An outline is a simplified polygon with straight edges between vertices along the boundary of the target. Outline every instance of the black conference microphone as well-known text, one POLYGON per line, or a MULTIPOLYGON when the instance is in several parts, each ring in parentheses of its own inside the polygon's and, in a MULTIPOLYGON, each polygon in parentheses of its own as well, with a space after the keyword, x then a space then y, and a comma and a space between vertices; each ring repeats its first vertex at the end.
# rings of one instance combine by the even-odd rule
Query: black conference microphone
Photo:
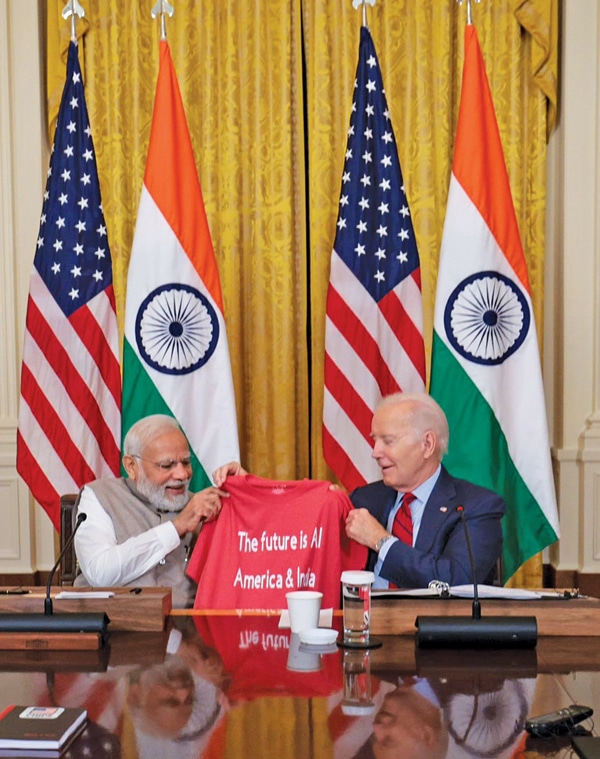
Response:
MULTIPOLYGON (((415 622, 416 630, 416 645, 421 648, 535 648, 537 641, 537 621, 535 617, 515 616, 498 616, 482 617, 475 566, 469 532, 463 506, 458 506, 456 510, 459 514, 463 525, 473 581, 473 603, 471 616, 418 616, 415 622)), ((450 598, 447 603, 453 603, 450 598)))
POLYGON ((478 592, 478 582, 469 530, 468 529, 463 506, 459 505, 456 510, 459 514, 464 530, 470 565, 473 582, 473 592, 472 615, 472 619, 477 620, 481 619, 481 607, 478 592))
POLYGON ((83 512, 77 516, 76 524, 70 536, 63 547, 54 565, 49 574, 46 590, 46 596, 44 604, 44 612, 47 616, 53 614, 53 604, 51 596, 51 588, 54 577, 62 559, 67 551, 73 543, 76 534, 80 526, 87 518, 87 514, 83 512))
POLYGON ((65 553, 72 543, 79 527, 87 518, 87 514, 82 513, 77 516, 77 521, 73 531, 60 553, 58 558, 49 575, 44 604, 44 613, 0 613, 0 632, 31 633, 41 634, 46 633, 83 633, 88 632, 100 634, 103 644, 107 636, 107 627, 110 620, 105 612, 78 612, 54 614, 51 593, 52 581, 65 553))

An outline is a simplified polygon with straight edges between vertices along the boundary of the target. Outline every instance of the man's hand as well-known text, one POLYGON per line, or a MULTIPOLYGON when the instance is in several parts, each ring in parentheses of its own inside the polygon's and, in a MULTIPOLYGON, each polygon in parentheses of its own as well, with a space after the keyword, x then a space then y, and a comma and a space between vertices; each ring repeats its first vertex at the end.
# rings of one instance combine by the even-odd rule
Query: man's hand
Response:
POLYGON ((390 533, 374 518, 366 508, 355 508, 350 511, 346 519, 346 535, 357 542, 374 550, 379 540, 390 533))
POLYGON ((178 516, 172 521, 177 530, 180 537, 189 532, 193 532, 197 528, 201 521, 211 521, 219 515, 222 507, 222 503, 221 499, 230 497, 228 493, 216 487, 209 487, 193 495, 188 503, 178 516))
POLYGON ((221 466, 214 471, 212 475, 212 478, 218 488, 222 487, 228 476, 245 475, 248 473, 243 469, 240 463, 236 462, 229 462, 229 463, 221 466))

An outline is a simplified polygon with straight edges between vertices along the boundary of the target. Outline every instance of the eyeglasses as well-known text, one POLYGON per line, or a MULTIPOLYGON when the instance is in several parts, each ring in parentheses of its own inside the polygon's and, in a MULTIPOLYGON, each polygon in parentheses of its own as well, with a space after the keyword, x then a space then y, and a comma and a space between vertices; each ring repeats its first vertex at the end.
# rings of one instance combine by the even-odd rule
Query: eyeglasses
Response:
POLYGON ((191 456, 187 456, 177 459, 169 459, 158 461, 158 462, 150 460, 136 454, 131 454, 133 458, 136 458, 151 464, 161 470, 166 472, 174 470, 177 466, 179 464, 186 468, 191 468, 192 462, 191 456))

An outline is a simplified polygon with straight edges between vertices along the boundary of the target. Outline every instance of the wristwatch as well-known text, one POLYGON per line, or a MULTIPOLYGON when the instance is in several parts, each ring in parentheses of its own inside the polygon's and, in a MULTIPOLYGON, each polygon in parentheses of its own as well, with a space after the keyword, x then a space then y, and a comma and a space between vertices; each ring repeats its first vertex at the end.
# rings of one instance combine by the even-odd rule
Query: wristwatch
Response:
POLYGON ((378 554, 379 553, 384 544, 389 540, 393 538, 393 536, 389 534, 387 534, 378 540, 375 546, 375 550, 378 554))

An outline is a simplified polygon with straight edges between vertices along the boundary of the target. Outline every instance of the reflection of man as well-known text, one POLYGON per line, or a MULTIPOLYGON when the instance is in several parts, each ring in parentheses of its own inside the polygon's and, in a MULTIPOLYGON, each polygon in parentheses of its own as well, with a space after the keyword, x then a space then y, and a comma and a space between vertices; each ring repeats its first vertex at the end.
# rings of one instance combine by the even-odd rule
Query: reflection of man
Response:
POLYGON ((195 584, 184 573, 188 551, 201 522, 216 519, 221 509, 221 497, 228 495, 216 487, 209 487, 192 496, 188 491, 192 470, 190 450, 186 439, 175 419, 164 415, 154 415, 142 419, 132 426, 125 437, 123 463, 128 478, 104 478, 85 485, 81 493, 77 512, 88 514, 75 536, 75 549, 82 574, 76 578, 75 584, 102 587, 134 585, 172 587, 174 607, 191 606, 195 592, 195 584))
POLYGON ((167 659, 164 663, 149 668, 137 670, 130 674, 128 701, 137 724, 144 733, 151 736, 174 737, 181 732, 191 717, 194 701, 194 680, 188 666, 177 657, 167 659))
POLYGON ((441 463, 443 455, 447 452, 449 435, 447 420, 441 408, 428 394, 398 394, 383 398, 372 419, 373 456, 381 468, 382 480, 357 489, 350 496, 355 508, 347 517, 346 530, 349 537, 370 548, 368 567, 376 572, 375 588, 386 588, 390 583, 403 588, 427 587, 430 581, 439 580, 452 585, 473 583, 464 527, 456 507, 463 506, 469 530, 478 582, 491 581, 502 546, 501 520, 505 510, 504 500, 491 491, 451 476, 441 463))
POLYGON ((131 673, 127 701, 134 731, 137 754, 141 759, 197 759, 202 756, 214 730, 225 713, 226 698, 216 685, 200 677, 188 667, 186 663, 176 655, 167 657, 165 663, 131 673))
POLYGON ((448 734, 443 722, 440 709, 415 687, 402 685, 386 695, 381 708, 376 715, 373 724, 373 732, 371 744, 373 755, 376 759, 443 759, 446 755, 448 743, 448 734))
POLYGON ((193 623, 186 619, 170 631, 165 662, 130 672, 127 702, 135 734, 136 754, 140 759, 197 759, 203 755, 211 739, 211 735, 227 711, 228 699, 223 689, 227 681, 222 662, 216 651, 207 645, 200 639, 193 623))
POLYGON ((524 726, 535 689, 535 679, 503 679, 497 675, 478 675, 476 670, 456 676, 400 679, 398 687, 386 693, 373 721, 372 732, 359 751, 353 754, 353 759, 464 759, 486 756, 506 759, 515 755, 515 746, 523 735, 524 726))

